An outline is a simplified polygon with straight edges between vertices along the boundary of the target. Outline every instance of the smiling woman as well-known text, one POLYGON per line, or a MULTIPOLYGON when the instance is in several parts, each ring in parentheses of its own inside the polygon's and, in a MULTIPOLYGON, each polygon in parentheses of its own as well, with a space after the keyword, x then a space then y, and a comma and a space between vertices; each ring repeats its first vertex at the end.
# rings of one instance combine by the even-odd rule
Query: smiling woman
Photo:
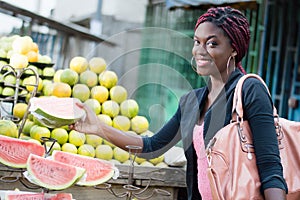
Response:
POLYGON ((212 23, 208 22, 204 22, 198 26, 195 32, 194 41, 194 46, 192 52, 197 64, 196 72, 200 75, 205 76, 211 75, 209 74, 214 74, 218 76, 224 72, 228 73, 227 66, 232 66, 229 72, 232 72, 234 68, 234 65, 227 65, 228 60, 233 62, 233 59, 228 59, 232 54, 232 56, 236 55, 236 51, 232 47, 228 38, 224 35, 223 31, 216 26, 212 23))

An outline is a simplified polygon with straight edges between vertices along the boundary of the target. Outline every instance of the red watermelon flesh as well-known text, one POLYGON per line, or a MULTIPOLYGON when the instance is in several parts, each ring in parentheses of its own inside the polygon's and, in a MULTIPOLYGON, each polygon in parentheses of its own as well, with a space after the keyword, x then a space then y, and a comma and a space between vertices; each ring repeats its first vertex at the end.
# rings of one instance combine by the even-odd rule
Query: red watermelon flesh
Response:
POLYGON ((36 193, 26 192, 16 191, 6 192, 5 199, 8 200, 72 200, 72 194, 70 193, 59 193, 55 194, 47 193, 36 193))
POLYGON ((76 183, 77 185, 88 186, 92 186, 96 185, 101 184, 109 180, 114 174, 114 164, 111 163, 105 160, 103 160, 86 156, 60 151, 55 150, 52 154, 53 159, 57 161, 83 168, 86 170, 86 174, 85 178, 80 180, 76 183))
POLYGON ((7 194, 5 198, 7 200, 44 200, 44 194, 42 193, 21 193, 17 194, 11 193, 13 194, 7 194))
POLYGON ((30 177, 34 183, 45 188, 53 190, 60 190, 68 188, 81 178, 85 171, 84 169, 53 160, 34 155, 35 154, 30 154, 30 155, 27 161, 27 170, 30 177))
POLYGON ((0 162, 4 164, 5 165, 16 168, 26 168, 26 163, 28 158, 30 154, 36 154, 34 155, 44 156, 45 154, 45 150, 43 146, 33 142, 25 140, 18 139, 0 135, 0 162))
POLYGON ((58 193, 56 194, 45 194, 45 199, 43 200, 72 200, 73 198, 72 199, 72 194, 70 193, 58 193))

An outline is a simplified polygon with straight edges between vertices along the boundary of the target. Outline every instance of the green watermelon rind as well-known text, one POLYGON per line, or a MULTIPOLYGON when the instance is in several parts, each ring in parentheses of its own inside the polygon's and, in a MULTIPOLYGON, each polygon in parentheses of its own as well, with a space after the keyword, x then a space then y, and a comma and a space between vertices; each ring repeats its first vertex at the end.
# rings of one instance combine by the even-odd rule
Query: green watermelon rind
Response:
MULTIPOLYGON (((4 140, 9 141, 15 142, 15 145, 19 147, 22 151, 24 154, 24 149, 29 149, 24 146, 25 145, 33 145, 34 147, 30 149, 33 149, 37 151, 34 153, 32 152, 29 153, 25 163, 15 163, 8 161, 2 157, 0 155, 0 163, 1 163, 7 166, 15 168, 26 168, 27 164, 27 160, 31 153, 32 153, 39 156, 43 156, 45 155, 45 151, 43 146, 40 145, 33 142, 28 141, 14 138, 9 137, 0 135, 0 141, 1 145, 0 146, 5 144, 4 140), (21 146, 22 144, 24 148, 20 148, 20 144, 21 146), (41 151, 38 152, 38 149, 39 150, 41 151)), ((10 156, 12 155, 7 155, 10 156)))
MULTIPOLYGON (((56 161, 41 157, 31 154, 28 159, 27 162, 27 171, 30 176, 32 182, 42 187, 52 190, 63 190, 68 188, 75 184, 85 173, 86 170, 82 168, 73 166, 74 165, 70 165, 60 162, 56 161), (31 168, 30 161, 31 161, 31 157, 41 158, 39 159, 42 161, 47 161, 55 163, 58 165, 63 165, 67 167, 74 168, 76 169, 76 175, 71 178, 67 183, 59 185, 60 184, 53 185, 48 184, 50 183, 46 183, 50 181, 46 181, 44 182, 40 180, 35 175, 31 168)), ((50 174, 45 174, 45 177, 50 176, 50 174)), ((48 163, 47 163, 48 165, 50 164, 48 163)))
POLYGON ((33 116, 35 116, 37 120, 47 127, 52 128, 62 127, 63 126, 73 124, 85 116, 85 111, 80 109, 76 113, 76 114, 69 116, 63 115, 65 116, 60 116, 59 114, 55 113, 55 109, 47 108, 48 109, 42 108, 40 106, 44 100, 49 102, 50 101, 53 105, 54 103, 53 108, 55 108, 55 103, 60 103, 60 101, 63 101, 67 99, 70 102, 70 100, 74 106, 76 102, 80 102, 81 101, 75 98, 62 98, 54 97, 50 96, 52 97, 43 97, 41 98, 35 97, 30 100, 31 105, 29 110, 33 116))
POLYGON ((83 186, 95 186, 106 182, 112 178, 114 174, 114 171, 113 170, 111 171, 105 176, 100 179, 92 181, 80 180, 76 183, 76 185, 83 186))
MULTIPOLYGON (((66 152, 55 150, 54 150, 52 154, 53 159, 55 160, 57 154, 61 153, 69 155, 79 157, 77 158, 82 158, 87 160, 92 159, 96 159, 103 162, 107 163, 111 166, 111 170, 104 176, 95 180, 89 181, 86 180, 85 177, 84 177, 77 182, 76 181, 76 185, 83 186, 93 186, 101 184, 106 182, 109 180, 114 176, 115 170, 114 164, 111 163, 107 161, 95 158, 85 156, 77 154, 73 154, 66 152)), ((87 173, 87 168, 86 171, 87 173)))
POLYGON ((31 112, 36 118, 36 119, 44 125, 50 128, 62 127, 63 126, 73 124, 79 120, 80 120, 82 116, 81 116, 77 118, 68 119, 68 118, 57 117, 50 114, 46 112, 40 108, 37 108, 37 109, 31 112))
POLYGON ((16 168, 26 168, 26 163, 24 164, 18 164, 10 162, 9 162, 5 160, 0 157, 0 163, 4 164, 6 166, 16 168))

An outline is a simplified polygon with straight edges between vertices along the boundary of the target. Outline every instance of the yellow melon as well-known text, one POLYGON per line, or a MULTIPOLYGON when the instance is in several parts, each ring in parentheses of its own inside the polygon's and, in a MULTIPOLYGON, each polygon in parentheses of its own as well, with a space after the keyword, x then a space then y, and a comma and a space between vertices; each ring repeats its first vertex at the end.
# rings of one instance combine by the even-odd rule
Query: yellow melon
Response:
POLYGON ((70 97, 72 94, 72 88, 68 84, 60 82, 56 82, 58 83, 54 83, 52 90, 52 95, 58 97, 70 97))
POLYGON ((88 66, 88 62, 87 59, 81 56, 77 56, 72 58, 69 64, 69 68, 75 71, 79 74, 87 70, 88 66))

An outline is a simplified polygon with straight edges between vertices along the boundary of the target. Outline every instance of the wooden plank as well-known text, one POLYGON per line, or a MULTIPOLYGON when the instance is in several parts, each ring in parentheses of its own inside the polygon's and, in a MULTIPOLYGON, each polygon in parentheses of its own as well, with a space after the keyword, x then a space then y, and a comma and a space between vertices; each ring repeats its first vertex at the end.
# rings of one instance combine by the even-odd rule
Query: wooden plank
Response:
MULTIPOLYGON (((137 183, 139 181, 137 180, 143 181, 143 183, 147 182, 151 177, 152 181, 151 181, 153 185, 179 187, 186 187, 185 178, 185 170, 182 168, 175 168, 173 167, 167 168, 149 167, 143 166, 135 166, 134 169, 134 179, 137 183)), ((120 178, 123 179, 127 179, 128 176, 129 166, 123 165, 116 165, 116 166, 120 171, 120 178)), ((146 184, 141 184, 144 185, 146 184)))

